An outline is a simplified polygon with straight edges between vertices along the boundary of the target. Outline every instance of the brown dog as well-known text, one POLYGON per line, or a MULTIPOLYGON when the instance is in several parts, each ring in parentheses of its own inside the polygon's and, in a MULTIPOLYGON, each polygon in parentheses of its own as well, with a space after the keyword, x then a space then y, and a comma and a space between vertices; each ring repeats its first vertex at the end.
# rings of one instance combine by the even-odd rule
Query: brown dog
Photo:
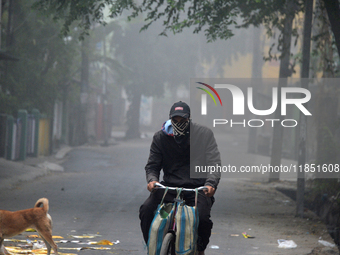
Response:
POLYGON ((21 233, 28 228, 32 228, 36 229, 45 243, 47 248, 47 254, 50 255, 51 247, 54 251, 54 253, 58 255, 57 246, 52 238, 52 221, 51 217, 48 213, 49 207, 48 198, 40 198, 35 204, 34 208, 12 212, 4 210, 0 210, 0 254, 8 254, 3 244, 3 240, 6 238, 12 237, 21 233), (41 207, 39 206, 44 205, 41 207))

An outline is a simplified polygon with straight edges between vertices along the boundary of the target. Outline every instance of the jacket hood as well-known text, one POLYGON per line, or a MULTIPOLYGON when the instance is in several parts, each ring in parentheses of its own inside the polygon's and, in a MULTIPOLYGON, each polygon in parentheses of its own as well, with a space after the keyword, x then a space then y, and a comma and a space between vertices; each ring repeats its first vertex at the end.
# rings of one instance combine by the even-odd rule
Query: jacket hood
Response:
POLYGON ((170 119, 165 122, 164 123, 162 126, 162 130, 165 134, 169 136, 173 136, 173 130, 171 122, 171 119, 170 119))

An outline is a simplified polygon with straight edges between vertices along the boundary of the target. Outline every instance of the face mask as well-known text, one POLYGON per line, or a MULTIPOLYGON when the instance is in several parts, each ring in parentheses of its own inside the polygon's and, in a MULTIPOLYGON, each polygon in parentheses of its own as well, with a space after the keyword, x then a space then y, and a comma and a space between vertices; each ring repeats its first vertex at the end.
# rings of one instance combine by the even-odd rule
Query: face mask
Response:
POLYGON ((171 119, 171 121, 173 129, 173 133, 175 137, 179 137, 187 135, 187 133, 189 125, 189 120, 180 122, 174 121, 176 120, 171 119))
POLYGON ((171 121, 173 129, 174 138, 177 144, 182 147, 185 146, 185 148, 189 145, 188 143, 190 135, 189 134, 189 126, 190 120, 189 120, 182 122, 177 122, 171 119, 171 121))

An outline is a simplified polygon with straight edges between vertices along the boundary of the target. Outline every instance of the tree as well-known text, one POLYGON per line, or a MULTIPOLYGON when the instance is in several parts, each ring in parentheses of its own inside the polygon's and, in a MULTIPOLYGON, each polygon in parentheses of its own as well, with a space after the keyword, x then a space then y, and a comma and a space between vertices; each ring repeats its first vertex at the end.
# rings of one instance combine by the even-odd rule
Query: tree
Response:
MULTIPOLYGON (((287 10, 285 7, 289 0, 268 0, 270 1, 256 0, 252 1, 246 0, 225 0, 205 1, 193 0, 169 1, 145 0, 141 3, 137 1, 129 0, 105 0, 101 1, 97 0, 75 0, 71 1, 55 0, 37 0, 34 5, 35 8, 46 13, 52 14, 55 20, 62 20, 64 24, 62 31, 63 34, 67 34, 71 25, 76 22, 77 26, 82 29, 82 36, 87 33, 91 23, 98 23, 105 24, 103 11, 106 6, 110 9, 109 14, 112 17, 119 17, 124 11, 128 11, 128 18, 133 19, 143 12, 146 23, 141 30, 147 29, 153 23, 158 20, 162 20, 163 24, 163 29, 159 33, 165 35, 169 32, 174 33, 178 33, 182 32, 184 28, 192 27, 194 33, 198 33, 203 30, 208 41, 213 41, 217 39, 227 39, 233 36, 233 26, 240 27, 247 27, 251 25, 257 26, 263 23, 267 30, 268 34, 272 35, 273 28, 278 28, 282 33, 283 29, 283 21, 288 10, 297 13, 304 10, 304 0, 293 0, 289 1, 296 5, 297 9, 287 10)), ((340 15, 339 0, 323 0, 332 27, 339 54, 340 52, 340 15)), ((283 46, 279 43, 278 47, 283 46)))
MULTIPOLYGON (((18 57, 21 60, 17 62, 8 62, 7 74, 1 82, 0 103, 0 108, 2 112, 15 115, 18 109, 28 109, 37 108, 42 112, 51 116, 53 112, 53 107, 55 99, 60 98, 64 87, 70 85, 69 81, 73 79, 73 76, 76 71, 73 64, 77 54, 74 42, 66 40, 58 36, 61 28, 61 24, 53 22, 52 19, 35 12, 32 12, 31 7, 34 1, 20 0, 12 1, 13 6, 13 10, 11 22, 11 28, 4 38, 7 42, 7 51, 18 57)), ((8 11, 8 7, 4 9, 4 16, 6 16, 8 11)))
MULTIPOLYGON (((126 1, 116 1, 110 0, 102 1, 90 0, 84 1, 76 0, 71 2, 56 0, 39 0, 34 4, 35 8, 53 14, 56 20, 64 19, 64 26, 63 33, 68 33, 71 22, 76 22, 79 27, 84 29, 84 34, 91 23, 98 22, 105 25, 103 11, 106 5, 110 8, 110 16, 115 17, 120 16, 125 9, 130 11, 128 17, 130 20, 143 13, 147 23, 141 29, 146 30, 153 23, 159 20, 163 20, 161 32, 160 34, 165 35, 170 31, 174 33, 178 33, 182 32, 184 28, 193 27, 193 32, 198 33, 204 29, 207 40, 211 42, 217 39, 227 39, 234 35, 232 31, 235 26, 239 28, 253 25, 258 26, 264 22, 270 34, 275 27, 283 31, 284 27, 283 23, 284 17, 291 10, 286 8, 284 0, 263 1, 233 0, 223 1, 219 0, 211 2, 207 1, 186 0, 184 1, 166 1, 146 0, 139 4, 132 0, 126 1)), ((278 47, 282 46, 280 39, 278 47)), ((293 9, 293 16, 297 10, 293 9)))
POLYGON ((338 52, 339 55, 340 53, 340 13, 339 0, 323 0, 324 5, 327 12, 329 21, 333 32, 336 45, 338 52))
MULTIPOLYGON (((176 33, 180 33, 186 28, 192 27, 195 34, 203 31, 206 37, 209 42, 219 39, 227 39, 234 35, 232 31, 234 25, 237 29, 238 28, 264 24, 268 35, 272 37, 274 29, 278 29, 280 32, 276 45, 280 53, 279 59, 281 60, 280 74, 280 78, 286 78, 290 76, 292 71, 290 67, 290 35, 296 36, 296 30, 292 29, 292 22, 296 13, 303 11, 305 2, 301 0, 272 0, 268 1, 258 0, 254 1, 244 0, 225 0, 205 1, 193 0, 169 1, 145 0, 141 3, 131 0, 126 1, 120 0, 116 1, 110 0, 101 1, 91 0, 86 1, 86 7, 82 0, 77 0, 70 2, 58 0, 38 0, 35 6, 39 9, 52 12, 56 20, 66 17, 65 28, 62 32, 67 32, 67 26, 74 21, 78 21, 80 26, 84 28, 91 22, 100 22, 104 24, 102 11, 105 5, 110 8, 110 16, 115 17, 119 16, 125 11, 129 11, 128 18, 132 19, 143 13, 146 23, 141 30, 146 30, 151 24, 159 20, 163 21, 163 28, 159 33, 166 36, 169 32, 176 33)), ((340 9, 338 0, 323 0, 329 18, 338 50, 340 45, 340 9)), ((275 128, 274 132, 272 157, 271 161, 273 165, 279 165, 281 158, 282 136, 282 129, 278 124, 275 128)), ((279 176, 274 174, 270 178, 273 180, 278 180, 279 176)), ((277 59, 277 56, 269 56, 277 59)), ((280 87, 286 84, 279 84, 280 87)))
MULTIPOLYGON (((339 120, 334 116, 338 116, 338 108, 339 102, 338 93, 339 89, 337 84, 319 84, 318 89, 318 96, 317 100, 318 108, 316 112, 317 124, 317 138, 316 161, 318 164, 338 162, 339 154, 338 142, 336 138, 339 127, 339 120)), ((329 5, 334 1, 330 1, 326 4, 327 1, 319 1, 316 6, 315 21, 318 25, 313 37, 315 46, 313 53, 314 61, 314 66, 313 71, 322 75, 323 78, 330 78, 339 77, 339 53, 336 32, 332 37, 331 28, 334 29, 334 17, 330 17, 329 11, 336 13, 339 7, 333 6, 334 10, 330 10, 328 5, 329 5)), ((320 178, 321 174, 317 174, 315 178, 320 178)))
MULTIPOLYGON (((283 117, 281 114, 281 88, 287 86, 287 79, 291 76, 292 72, 290 67, 291 45, 292 36, 293 28, 293 21, 295 17, 296 10, 298 9, 294 0, 288 0, 284 6, 285 10, 283 14, 285 14, 283 20, 282 25, 282 34, 280 64, 279 74, 278 95, 278 108, 274 117, 282 121, 283 117)), ((273 133, 272 145, 271 160, 270 164, 273 166, 280 166, 281 162, 282 152, 283 127, 280 125, 275 125, 273 133)), ((280 177, 280 172, 270 172, 269 177, 269 181, 278 181, 280 177)))
MULTIPOLYGON (((152 23, 163 18, 163 30, 160 34, 167 35, 167 32, 179 33, 182 32, 184 28, 193 27, 193 33, 199 33, 203 28, 208 41, 214 41, 217 39, 227 39, 234 35, 232 31, 234 25, 239 25, 239 27, 246 27, 250 25, 257 26, 262 23, 280 26, 280 19, 277 13, 284 13, 285 0, 258 1, 239 0, 230 0, 226 1, 218 0, 212 2, 210 1, 187 0, 181 1, 166 1, 146 0, 141 4, 132 0, 124 1, 104 0, 106 1, 92 0, 76 0, 72 1, 52 0, 38 0, 34 5, 35 8, 44 12, 53 14, 55 20, 64 20, 63 34, 67 34, 72 23, 76 22, 78 27, 83 29, 83 36, 87 32, 91 24, 96 23, 105 24, 103 11, 106 6, 110 9, 110 17, 116 17, 121 15, 123 11, 127 10, 131 11, 128 16, 129 20, 136 17, 141 13, 145 13, 145 19, 146 23, 141 30, 147 29, 152 23)), ((298 0, 295 0, 296 4, 300 5, 298 0)))
POLYGON ((139 137, 139 116, 141 96, 161 96, 164 92, 164 85, 167 84, 175 92, 177 87, 182 84, 186 84, 189 77, 194 75, 195 64, 198 60, 197 53, 194 49, 193 45, 186 41, 179 45, 175 43, 175 38, 159 38, 156 32, 157 28, 152 28, 145 32, 139 33, 141 23, 135 20, 134 22, 128 22, 123 29, 116 30, 112 40, 112 44, 116 49, 115 54, 116 58, 120 60, 122 65, 129 70, 124 75, 120 75, 117 81, 123 85, 127 93, 130 104, 127 114, 127 124, 128 128, 125 136, 127 139, 139 137))
MULTIPOLYGON (((309 78, 310 61, 311 37, 312 24, 313 14, 313 0, 306 0, 306 8, 304 20, 303 43, 302 55, 302 59, 301 78, 303 78, 301 87, 308 89, 308 80, 305 78, 309 78)), ((306 148, 307 126, 307 119, 305 115, 300 113, 300 128, 299 132, 300 136, 298 147, 298 165, 305 165, 306 161, 306 148)), ((297 203, 296 211, 296 215, 302 218, 304 214, 304 206, 305 184, 305 176, 304 172, 298 172, 297 185, 296 199, 297 203)))

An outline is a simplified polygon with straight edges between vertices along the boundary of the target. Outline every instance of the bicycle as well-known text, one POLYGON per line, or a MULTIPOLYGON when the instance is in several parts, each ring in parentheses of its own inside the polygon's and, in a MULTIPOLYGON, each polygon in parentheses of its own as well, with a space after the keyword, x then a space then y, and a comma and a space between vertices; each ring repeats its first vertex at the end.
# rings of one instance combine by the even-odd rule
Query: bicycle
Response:
MULTIPOLYGON (((175 203, 173 204, 175 205, 174 212, 172 218, 172 224, 169 228, 163 239, 161 248, 160 255, 176 255, 175 251, 176 237, 176 225, 175 218, 177 211, 179 202, 183 202, 182 197, 183 199, 183 193, 181 193, 180 198, 175 199, 175 203)), ((208 188, 204 186, 201 186, 201 187, 194 189, 181 188, 180 187, 181 191, 190 192, 194 192, 206 189, 208 188)), ((163 189, 174 190, 178 191, 179 189, 180 188, 171 187, 167 187, 159 183, 155 183, 155 187, 156 185, 158 189, 163 189)))

